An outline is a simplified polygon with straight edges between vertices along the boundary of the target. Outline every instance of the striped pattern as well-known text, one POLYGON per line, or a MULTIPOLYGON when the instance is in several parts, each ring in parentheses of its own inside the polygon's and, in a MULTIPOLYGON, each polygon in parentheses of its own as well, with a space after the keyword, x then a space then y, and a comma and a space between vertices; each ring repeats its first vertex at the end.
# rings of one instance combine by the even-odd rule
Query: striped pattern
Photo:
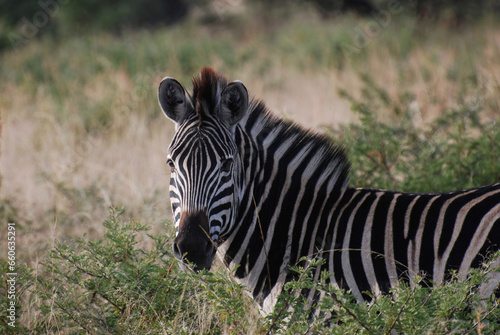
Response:
MULTIPOLYGON (((446 279, 449 270, 457 270, 463 277, 471 267, 478 267, 486 253, 500 249, 500 184, 462 191, 434 194, 410 194, 348 187, 349 164, 342 149, 322 135, 305 130, 291 122, 280 119, 269 113, 262 102, 251 100, 245 113, 237 123, 228 127, 220 118, 221 92, 228 84, 227 79, 205 68, 200 77, 193 80, 193 94, 188 98, 193 110, 180 122, 176 122, 177 131, 169 150, 169 157, 175 164, 170 190, 176 228, 184 211, 207 211, 210 224, 209 234, 223 262, 233 269, 236 279, 245 285, 266 313, 271 311, 284 284, 291 276, 287 267, 296 264, 302 256, 326 258, 325 266, 317 269, 316 276, 324 269, 332 273, 330 281, 353 292, 360 301, 367 298, 364 292, 371 289, 375 294, 387 292, 400 278, 410 282, 415 274, 425 273, 428 279, 438 282, 446 279)), ((500 279, 497 274, 492 282, 497 286, 500 279)), ((240 100, 231 96, 232 102, 240 100)))
POLYGON ((333 236, 331 245, 327 247, 329 263, 328 270, 334 274, 332 281, 351 290, 360 299, 366 298, 362 292, 372 289, 376 292, 386 292, 401 278, 411 281, 412 276, 423 272, 436 283, 444 280, 448 271, 452 269, 459 271, 459 275, 465 276, 471 266, 477 267, 483 259, 478 254, 484 255, 489 251, 499 250, 500 240, 500 184, 490 186, 471 190, 440 194, 408 194, 359 189, 348 189, 344 194, 331 232, 333 236))
POLYGON ((202 128, 198 127, 198 117, 194 115, 184 123, 176 133, 169 149, 169 159, 179 162, 172 174, 170 185, 170 198, 177 232, 179 227, 182 211, 193 212, 209 209, 208 214, 210 221, 210 235, 213 241, 218 241, 221 227, 227 227, 227 218, 233 217, 236 210, 235 206, 238 202, 233 198, 238 195, 234 191, 234 180, 242 180, 228 171, 220 171, 221 162, 228 159, 233 160, 232 152, 237 151, 233 141, 223 132, 220 124, 205 119, 202 128))

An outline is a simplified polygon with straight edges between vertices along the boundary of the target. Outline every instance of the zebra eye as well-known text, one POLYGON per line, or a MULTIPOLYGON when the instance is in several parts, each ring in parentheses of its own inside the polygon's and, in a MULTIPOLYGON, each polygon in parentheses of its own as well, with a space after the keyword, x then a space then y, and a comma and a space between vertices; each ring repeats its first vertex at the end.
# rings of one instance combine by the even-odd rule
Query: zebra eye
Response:
POLYGON ((167 162, 167 163, 170 167, 171 171, 171 173, 174 173, 175 171, 175 165, 172 159, 168 159, 167 162))
POLYGON ((221 164, 221 171, 224 172, 229 172, 231 169, 233 161, 232 158, 226 158, 228 159, 224 159, 221 164))

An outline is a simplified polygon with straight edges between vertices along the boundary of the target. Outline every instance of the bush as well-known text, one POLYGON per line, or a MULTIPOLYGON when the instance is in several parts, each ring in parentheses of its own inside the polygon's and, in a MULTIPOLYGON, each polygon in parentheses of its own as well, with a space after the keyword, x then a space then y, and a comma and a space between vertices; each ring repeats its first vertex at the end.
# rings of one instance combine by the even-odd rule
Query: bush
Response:
POLYGON ((302 259, 309 265, 292 268, 298 279, 287 283, 274 312, 267 319, 269 328, 279 333, 293 334, 318 333, 347 334, 389 334, 394 331, 399 334, 492 334, 500 331, 500 300, 493 297, 483 299, 479 297, 478 288, 485 279, 486 274, 494 270, 492 266, 493 260, 500 257, 500 252, 496 252, 491 262, 484 263, 483 268, 471 270, 468 280, 459 280, 455 274, 452 280, 443 284, 430 287, 418 285, 411 287, 406 283, 401 282, 391 290, 391 294, 373 298, 371 303, 358 304, 354 296, 328 283, 327 279, 330 275, 324 271, 320 280, 314 280, 315 269, 323 261, 316 259, 312 260, 302 259), (312 304, 312 311, 321 317, 311 321, 311 311, 304 308, 308 303, 305 297, 298 294, 303 289, 308 290, 314 289, 325 298, 312 304), (288 310, 289 305, 295 308, 293 312, 288 310))
POLYGON ((104 222, 106 232, 103 240, 90 241, 83 237, 71 243, 58 243, 45 263, 43 271, 32 278, 32 299, 38 299, 37 309, 40 314, 34 327, 34 333, 93 333, 134 333, 149 334, 166 333, 187 334, 200 332, 214 334, 250 328, 246 301, 243 297, 242 288, 230 280, 227 274, 219 272, 197 274, 179 271, 176 259, 171 255, 169 239, 165 236, 153 237, 146 234, 148 228, 137 221, 122 221, 123 210, 112 209, 108 220, 104 222), (154 244, 151 251, 141 246, 146 238, 154 244))
MULTIPOLYGON (((30 303, 22 305, 34 307, 37 316, 31 327, 19 327, 15 330, 22 333, 121 334, 125 333, 138 334, 198 334, 283 333, 290 334, 301 333, 390 333, 393 329, 399 333, 422 333, 437 334, 460 333, 493 333, 500 330, 500 301, 493 297, 482 300, 477 293, 478 287, 485 279, 485 275, 493 270, 489 261, 482 268, 471 270, 469 279, 462 281, 455 276, 452 281, 432 287, 417 286, 411 287, 402 282, 391 291, 392 295, 377 297, 371 303, 359 304, 353 295, 337 288, 327 282, 329 274, 324 272, 320 279, 314 279, 315 269, 323 260, 302 258, 302 266, 291 267, 292 272, 296 272, 295 280, 286 283, 274 312, 265 319, 259 318, 254 304, 244 292, 243 287, 233 282, 225 269, 211 273, 204 271, 198 274, 179 271, 178 261, 171 255, 169 238, 148 236, 148 228, 135 220, 124 221, 122 210, 111 209, 109 219, 104 222, 106 232, 103 240, 90 241, 83 237, 73 242, 57 244, 38 273, 25 267, 19 269, 20 294, 26 299, 28 290, 30 303), (305 297, 296 293, 305 290, 315 289, 324 296, 323 300, 314 302, 311 310, 305 297), (151 250, 141 246, 148 240, 154 242, 151 250), (316 319, 311 318, 312 311, 320 316, 316 319)), ((13 329, 2 324, 5 333, 13 329)), ((500 258, 500 251, 490 259, 500 258)))
POLYGON ((351 184, 359 187, 378 188, 410 192, 442 192, 475 187, 500 182, 500 129, 497 121, 484 121, 481 114, 482 106, 479 100, 462 101, 457 108, 448 109, 431 124, 422 126, 415 122, 416 116, 412 106, 413 96, 409 93, 402 94, 397 101, 392 100, 387 92, 372 81, 370 77, 363 76, 366 85, 361 98, 356 99, 343 90, 339 93, 351 102, 351 108, 359 117, 360 122, 344 126, 339 133, 326 126, 326 132, 336 140, 344 142, 352 166, 351 175, 351 184), (384 119, 390 121, 379 121, 377 115, 384 115, 384 110, 386 115, 384 119))
POLYGON ((35 1, 29 0, 22 0, 12 1, 0 0, 0 50, 11 46, 16 49, 30 39, 50 32, 59 35, 68 36, 91 31, 102 31, 119 32, 126 28, 149 27, 175 23, 183 19, 188 15, 189 3, 183 0, 157 0, 135 1, 115 0, 104 2, 96 0, 82 1, 42 0, 35 1))
POLYGON ((64 22, 63 29, 68 29, 72 31, 84 31, 88 29, 89 22, 92 22, 93 29, 109 31, 119 31, 124 28, 146 27, 161 24, 169 24, 174 23, 186 17, 188 10, 188 2, 181 0, 162 0, 132 1, 116 0, 104 2, 95 0, 80 2, 72 2, 63 6, 61 18, 64 22))

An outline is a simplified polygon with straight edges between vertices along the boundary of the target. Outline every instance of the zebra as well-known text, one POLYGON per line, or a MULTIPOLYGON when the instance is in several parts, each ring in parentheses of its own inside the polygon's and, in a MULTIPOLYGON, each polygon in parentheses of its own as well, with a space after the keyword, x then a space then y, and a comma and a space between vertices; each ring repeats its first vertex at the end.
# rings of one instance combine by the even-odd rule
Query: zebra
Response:
MULTIPOLYGON (((316 271, 316 277, 324 268, 331 274, 329 280, 332 284, 351 291, 359 301, 368 300, 367 291, 377 294, 388 293, 398 280, 410 282, 415 275, 424 273, 437 284, 445 280, 452 269, 464 278, 471 267, 478 267, 488 253, 500 250, 500 184, 446 193, 406 193, 349 187, 348 180, 350 166, 344 149, 323 134, 309 130, 272 114, 262 101, 250 97, 242 81, 232 81, 210 68, 205 68, 192 81, 192 94, 188 93, 178 81, 170 77, 164 78, 159 85, 158 98, 162 112, 175 123, 175 133, 168 149, 167 162, 171 169, 170 196, 176 235, 173 244, 174 256, 198 270, 209 270, 216 254, 234 275, 236 281, 244 285, 265 314, 271 313, 285 282, 291 279, 290 266, 297 264, 303 256, 321 256, 325 261, 316 271)), ((500 273, 493 273, 483 293, 488 296, 498 291, 500 273)))

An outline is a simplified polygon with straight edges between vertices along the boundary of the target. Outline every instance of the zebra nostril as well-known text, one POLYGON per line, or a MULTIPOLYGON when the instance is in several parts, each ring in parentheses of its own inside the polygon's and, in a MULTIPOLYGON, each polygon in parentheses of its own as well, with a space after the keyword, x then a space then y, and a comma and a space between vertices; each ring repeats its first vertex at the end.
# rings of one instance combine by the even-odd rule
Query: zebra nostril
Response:
POLYGON ((175 257, 180 260, 181 258, 182 260, 182 255, 180 251, 177 243, 175 241, 173 244, 173 252, 175 257))
POLYGON ((208 255, 212 254, 215 250, 214 243, 210 240, 211 241, 207 241, 207 244, 205 250, 205 254, 208 255))
POLYGON ((210 227, 207 215, 205 211, 201 211, 199 212, 183 212, 180 220, 178 233, 172 244, 173 250, 173 255, 184 263, 191 265, 196 271, 202 270, 204 269, 209 270, 215 254, 215 244, 208 236, 208 232, 210 231, 210 227))

